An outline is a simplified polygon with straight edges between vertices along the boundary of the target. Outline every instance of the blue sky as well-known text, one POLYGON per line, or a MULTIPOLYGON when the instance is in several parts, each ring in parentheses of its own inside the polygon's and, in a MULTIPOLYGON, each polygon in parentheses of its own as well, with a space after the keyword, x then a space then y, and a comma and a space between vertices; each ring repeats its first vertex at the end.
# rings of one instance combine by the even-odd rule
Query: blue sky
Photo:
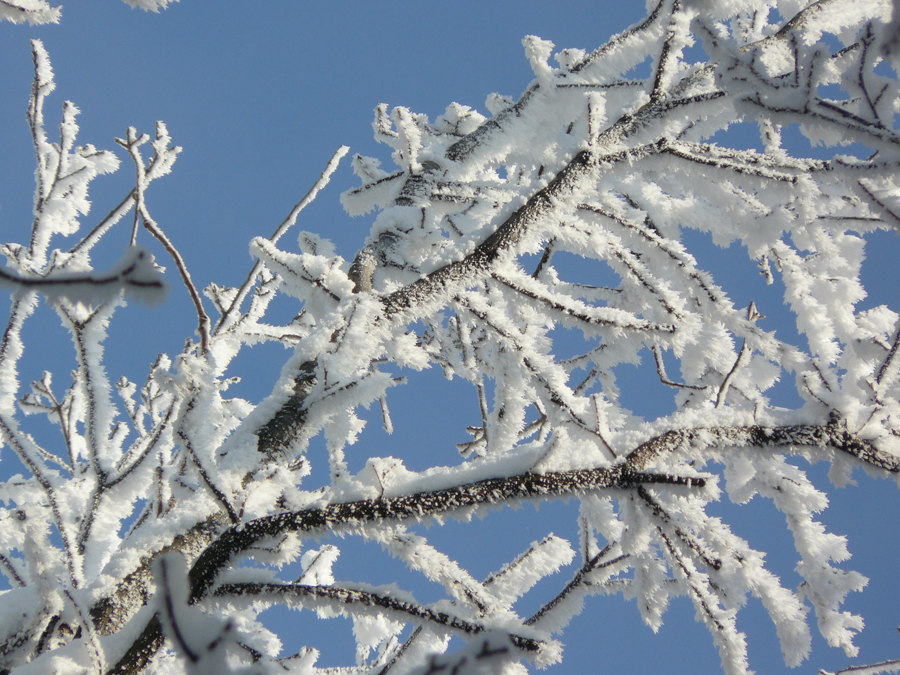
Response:
MULTIPOLYGON (((55 127, 63 100, 70 99, 81 109, 79 142, 111 150, 128 125, 151 134, 156 120, 165 120, 175 143, 185 148, 171 175, 155 183, 147 196, 151 212, 183 254, 198 286, 240 284, 252 264, 246 249, 251 236, 269 235, 313 182, 339 144, 389 163, 389 153, 372 140, 372 111, 377 104, 403 105, 434 118, 453 100, 484 111, 485 96, 495 92, 518 97, 533 77, 520 45, 524 35, 535 34, 558 46, 590 49, 644 15, 642 3, 616 1, 366 2, 221 1, 183 0, 157 15, 136 11, 115 0, 72 0, 64 5, 61 25, 41 27, 0 25, 0 129, 0 226, 4 242, 28 240, 34 160, 24 114, 32 76, 29 39, 43 39, 55 69, 57 86, 45 109, 49 129, 55 127)), ((687 600, 674 603, 658 636, 641 623, 634 602, 598 596, 565 632, 566 657, 555 673, 720 672, 718 656, 687 600)), ((860 486, 832 491, 832 506, 823 518, 833 532, 850 534, 851 567, 872 578, 869 590, 851 597, 846 607, 867 617, 869 627, 859 639, 864 662, 900 656, 900 592, 896 579, 900 550, 896 486, 859 475, 860 486)), ((391 407, 397 432, 390 438, 373 427, 347 454, 359 467, 370 454, 403 456, 411 468, 453 461, 461 425, 451 423, 476 403, 466 391, 430 372, 396 395, 391 407)), ((550 530, 575 542, 574 506, 553 504, 494 514, 483 521, 428 531, 436 543, 483 575, 550 530), (508 546, 496 546, 497 526, 508 534, 508 546)), ((109 370, 140 382, 156 352, 178 353, 196 322, 171 265, 156 253, 169 272, 173 291, 161 307, 130 306, 116 315, 109 342, 109 370)), ((345 161, 331 185, 303 215, 297 227, 323 234, 349 259, 363 244, 372 219, 347 217, 338 205, 338 193, 357 184, 345 161)), ((771 568, 794 586, 792 547, 780 514, 759 499, 740 509, 721 506, 740 534, 770 551, 771 568)), ((73 366, 59 322, 44 308, 25 333, 41 359, 26 359, 22 381, 36 380, 49 361, 60 375, 73 366)), ((751 666, 761 673, 785 673, 772 625, 752 600, 739 625, 749 634, 751 666)), ((259 349, 235 364, 245 379, 235 392, 254 401, 269 392, 286 353, 278 347, 259 349)), ((898 268, 889 252, 898 250, 897 237, 880 236, 871 252, 871 280, 881 289, 870 303, 897 302, 898 268)), ((93 182, 94 209, 84 223, 91 226, 130 190, 133 171, 120 151, 123 166, 117 174, 93 182)), ((368 571, 384 583, 392 560, 372 572, 367 551, 350 549, 334 568, 340 580, 368 571)), ((815 639, 813 659, 794 673, 849 666, 842 653, 815 639)), ((106 250, 110 265, 127 241, 129 227, 123 223, 106 250)), ((822 464, 811 471, 819 487, 829 487, 822 464)), ((633 396, 638 397, 644 371, 635 371, 633 396)), ((707 249, 711 265, 730 266, 714 260, 720 251, 707 249)), ((542 603, 539 587, 530 602, 542 603)), ((307 621, 299 631, 319 629, 307 621)), ((426 601, 429 589, 414 589, 426 601)))

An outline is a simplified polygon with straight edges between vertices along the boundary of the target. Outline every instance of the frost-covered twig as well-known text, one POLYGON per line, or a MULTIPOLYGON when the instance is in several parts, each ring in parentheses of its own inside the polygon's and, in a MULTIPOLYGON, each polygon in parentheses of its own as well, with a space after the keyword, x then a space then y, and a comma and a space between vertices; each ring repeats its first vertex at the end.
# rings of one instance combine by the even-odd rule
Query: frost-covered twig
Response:
POLYGON ((144 192, 151 181, 170 172, 171 167, 181 150, 178 146, 168 146, 171 140, 165 125, 157 122, 156 137, 152 143, 155 155, 147 166, 140 152, 141 146, 151 140, 147 134, 138 135, 134 127, 128 127, 125 140, 117 138, 116 142, 127 150, 134 163, 136 171, 136 186, 133 196, 135 204, 136 219, 138 215, 144 226, 163 246, 175 263, 194 305, 198 318, 198 331, 202 353, 207 353, 209 345, 210 320, 203 306, 202 301, 181 254, 150 215, 144 197, 144 192))
MULTIPOLYGON (((301 211, 313 201, 321 190, 329 183, 332 175, 337 168, 341 159, 349 152, 349 147, 341 146, 334 154, 317 180, 305 195, 291 210, 287 217, 276 229, 269 241, 272 245, 276 244, 281 237, 296 221, 301 211)), ((231 303, 216 323, 213 333, 217 334, 229 327, 234 320, 234 313, 238 311, 251 287, 255 282, 263 266, 258 260, 233 298, 231 303)))
MULTIPOLYGON (((397 615, 406 620, 413 619, 469 635, 477 635, 486 631, 484 624, 474 622, 385 594, 337 586, 314 586, 298 584, 232 584, 226 583, 216 587, 212 597, 244 596, 265 601, 276 598, 290 605, 296 604, 313 608, 344 609, 349 606, 374 607, 389 616, 397 615)), ((543 646, 542 641, 532 637, 510 634, 510 639, 515 646, 526 652, 539 652, 543 646)))
POLYGON ((525 621, 525 625, 540 625, 541 620, 547 615, 551 613, 573 593, 582 587, 587 587, 595 583, 591 579, 591 573, 597 570, 609 568, 613 570, 608 576, 613 576, 622 563, 627 562, 629 556, 624 554, 612 558, 606 559, 615 546, 611 542, 589 560, 585 562, 572 578, 555 597, 545 604, 536 612, 525 621))
MULTIPOLYGON (((376 214, 370 235, 351 262, 316 234, 304 233, 293 251, 282 236, 326 183, 347 150, 342 147, 272 237, 252 242, 257 262, 240 288, 209 285, 205 293, 221 315, 213 329, 182 257, 148 213, 145 188, 170 170, 178 151, 160 123, 149 161, 140 152, 150 138, 131 129, 122 144, 135 162, 136 188, 71 249, 52 250, 58 236, 78 231, 90 179, 118 166, 112 154, 74 146, 76 108, 66 104, 58 144, 45 138, 42 104, 54 85, 46 53, 34 44, 35 76, 28 116, 37 158, 35 215, 29 244, 3 246, 14 291, 10 320, 0 343, 0 436, 30 473, 0 485, 0 566, 25 617, 0 621, 0 669, 42 668, 69 646, 87 669, 135 673, 155 659, 218 669, 228 656, 257 668, 314 669, 314 649, 280 660, 271 635, 255 618, 270 601, 344 612, 354 620, 357 672, 465 670, 519 659, 522 645, 548 662, 557 656, 554 640, 589 595, 621 593, 636 599, 643 620, 657 629, 673 595, 687 595, 712 635, 729 675, 748 670, 737 610, 753 593, 775 622, 787 664, 796 665, 810 654, 809 603, 828 642, 850 653, 862 620, 840 609, 847 593, 862 588, 864 577, 836 566, 848 557, 846 546, 814 519, 825 498, 786 456, 831 461, 834 481, 848 481, 854 465, 883 476, 900 474, 896 307, 859 308, 864 238, 872 230, 894 228, 898 194, 897 134, 888 126, 900 87, 874 67, 889 51, 883 6, 816 2, 780 19, 769 2, 734 5, 659 0, 644 19, 587 55, 529 36, 523 43, 536 78, 519 99, 489 96, 489 117, 455 103, 434 121, 402 107, 377 106, 373 130, 391 148, 396 168, 357 155, 352 165, 363 184, 342 197, 348 212, 376 214), (88 256, 133 206, 135 228, 143 223, 172 255, 197 309, 200 338, 175 359, 159 356, 142 388, 120 378, 115 405, 103 357, 107 327, 128 274, 93 274, 88 256), (561 498, 579 500, 580 567, 524 625, 515 605, 534 583, 570 562, 572 546, 548 534, 482 582, 442 547, 411 529, 415 523, 484 515, 491 508, 561 498), (388 415, 389 390, 433 364, 472 385, 479 407, 455 420, 467 443, 442 438, 417 453, 429 468, 414 474, 397 458, 373 456, 358 409, 378 402, 387 431, 404 423, 388 415), (44 287, 62 282, 115 289, 103 297, 58 292, 50 302, 73 337, 77 369, 64 397, 53 394, 49 372, 16 407, 22 329, 44 287), (304 552, 310 540, 337 535, 374 539, 415 573, 443 585, 445 604, 421 606, 392 590, 332 581, 337 543, 304 552), (706 511, 722 489, 737 504, 761 494, 783 513, 799 557, 800 592, 786 590, 764 566, 764 557, 706 511), (689 229, 747 253, 750 271, 782 291, 801 338, 764 324, 756 305, 736 307, 732 277, 705 271, 689 229), (276 340, 294 350, 269 397, 257 405, 224 394, 236 379, 225 371, 241 347, 276 340), (629 408, 624 367, 650 355, 653 385, 671 395, 672 413, 647 412, 644 397, 629 408), (796 123, 816 143, 864 142, 877 155, 811 160, 782 138, 782 129, 796 123), (743 120, 760 128, 766 151, 713 144, 715 133, 743 120), (39 445, 17 421, 22 410, 62 426, 61 446, 39 445), (789 410, 769 404, 770 388, 793 377, 802 403, 789 410), (281 326, 266 313, 279 292, 296 302, 295 318, 281 326), (312 487, 319 450, 306 450, 319 433, 325 438, 328 480, 312 487), (469 650, 438 659, 449 626, 470 642, 469 650), (345 448, 359 438, 366 465, 354 476, 345 448), (274 571, 299 557, 303 571, 293 584, 274 571), (445 467, 438 453, 456 445, 464 457, 445 467), (831 54, 827 32, 844 45, 831 54), (400 645, 403 623, 416 628, 400 645)), ((153 10, 166 2, 133 0, 153 10)))
POLYGON ((0 19, 5 19, 14 23, 26 22, 33 24, 55 23, 59 21, 61 11, 59 7, 53 8, 44 0, 18 2, 11 0, 0 0, 0 19))
POLYGON ((98 304, 106 301, 123 291, 131 294, 142 301, 155 304, 161 302, 168 287, 154 265, 153 256, 143 249, 136 247, 130 251, 106 274, 57 273, 44 277, 26 277, 0 269, 0 288, 14 291, 20 289, 35 289, 52 301, 61 298, 73 303, 98 304))

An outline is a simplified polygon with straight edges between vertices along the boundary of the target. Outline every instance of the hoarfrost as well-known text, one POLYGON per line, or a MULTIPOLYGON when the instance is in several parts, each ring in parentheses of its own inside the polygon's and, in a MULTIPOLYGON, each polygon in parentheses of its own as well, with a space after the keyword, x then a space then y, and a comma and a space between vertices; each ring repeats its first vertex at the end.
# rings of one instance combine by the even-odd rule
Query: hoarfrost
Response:
MULTIPOLYGON (((555 48, 534 35, 522 42, 536 78, 517 100, 492 93, 485 104, 491 118, 455 102, 436 121, 401 106, 377 105, 372 129, 397 166, 357 155, 352 166, 362 185, 341 196, 349 214, 376 212, 369 237, 350 261, 318 234, 283 236, 327 183, 348 148, 339 147, 317 182, 269 237, 252 240, 253 267, 240 287, 206 286, 204 303, 182 257, 151 213, 145 194, 173 169, 180 151, 161 122, 152 136, 131 128, 116 142, 135 166, 136 184, 119 206, 78 238, 90 208, 88 183, 120 165, 114 153, 75 145, 77 107, 64 103, 58 142, 47 139, 42 107, 55 86, 47 52, 34 41, 35 78, 28 113, 37 159, 33 230, 28 244, 3 244, 7 265, 0 282, 12 295, 10 318, 0 346, 0 438, 25 469, 0 485, 0 569, 7 578, 0 669, 13 673, 46 672, 324 672, 311 645, 288 657, 258 615, 272 605, 313 610, 323 619, 349 615, 356 647, 346 660, 354 672, 521 672, 561 660, 559 637, 591 596, 623 594, 654 632, 662 625, 674 597, 687 596, 731 675, 751 672, 740 611, 749 597, 758 597, 776 628, 786 664, 796 666, 810 656, 813 629, 851 656, 864 620, 841 607, 868 580, 848 568, 848 543, 817 520, 829 499, 793 458, 829 461, 834 483, 849 484, 858 465, 880 476, 900 474, 900 325, 894 305, 862 309, 866 235, 897 229, 900 188, 894 120, 900 86, 873 68, 897 49, 889 3, 721 2, 659 0, 644 19, 591 52, 555 48), (109 379, 104 358, 107 328, 126 299, 159 300, 163 271, 138 243, 139 224, 162 245, 197 312, 197 334, 174 359, 161 354, 143 384, 109 379), (417 525, 491 517, 491 510, 561 498, 579 502, 574 543, 547 532, 481 578, 417 525), (425 468, 371 452, 366 410, 377 402, 384 430, 430 422, 391 417, 396 387, 414 387, 418 373, 432 367, 471 386, 471 416, 458 413, 458 438, 437 437, 415 457, 425 468), (782 514, 797 553, 798 591, 786 589, 759 552, 707 509, 723 496, 738 504, 765 498, 782 514), (49 371, 20 393, 21 330, 43 299, 71 333, 77 364, 70 384, 49 371), (228 395, 231 364, 242 348, 277 341, 291 351, 270 395, 257 405, 228 395), (339 581, 343 550, 358 540, 375 542, 410 573, 389 585, 339 581), (94 272, 91 251, 133 209, 135 227, 126 256, 107 273, 94 272), (630 400, 623 380, 637 363, 652 374, 672 405, 664 414, 630 400), (865 145, 872 156, 811 159, 781 135, 794 124, 814 143, 865 145), (708 270, 690 229, 746 253, 747 270, 708 270), (709 142, 735 122, 758 126, 764 152, 709 142), (55 447, 24 432, 19 415, 44 415, 62 436, 55 447), (412 576, 436 583, 440 598, 425 604, 404 587, 412 576), (279 292, 295 303, 294 319, 280 323, 266 313, 279 292), (785 302, 800 339, 764 320, 785 302), (527 617, 520 600, 540 583, 552 596, 527 617), (770 290, 746 299, 757 272, 770 290), (444 656, 452 635, 468 646, 444 656)), ((53 22, 59 16, 43 1, 3 3, 0 18, 53 22)), ((166 0, 126 0, 156 12, 166 0)))

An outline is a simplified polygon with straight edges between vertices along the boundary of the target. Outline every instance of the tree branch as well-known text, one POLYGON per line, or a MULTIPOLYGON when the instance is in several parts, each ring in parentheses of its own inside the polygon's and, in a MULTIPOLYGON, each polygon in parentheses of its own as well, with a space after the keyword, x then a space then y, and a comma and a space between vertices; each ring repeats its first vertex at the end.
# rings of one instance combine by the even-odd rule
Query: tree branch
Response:
MULTIPOLYGON (((477 635, 488 630, 487 626, 388 595, 337 586, 261 583, 229 583, 217 587, 213 593, 213 597, 244 596, 266 600, 280 597, 313 608, 328 608, 340 610, 353 605, 378 608, 400 620, 418 619, 436 626, 469 635, 477 635)), ((526 652, 538 652, 545 646, 543 641, 531 637, 509 634, 510 638, 516 646, 526 652)))

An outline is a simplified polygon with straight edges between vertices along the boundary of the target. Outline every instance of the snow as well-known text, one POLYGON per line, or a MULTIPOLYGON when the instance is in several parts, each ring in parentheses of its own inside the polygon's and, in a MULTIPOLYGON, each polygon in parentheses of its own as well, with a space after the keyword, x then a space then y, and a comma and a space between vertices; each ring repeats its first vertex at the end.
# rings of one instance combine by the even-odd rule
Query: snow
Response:
MULTIPOLYGON (((171 172, 181 151, 162 122, 151 136, 131 127, 118 143, 135 165, 131 198, 71 247, 52 248, 80 232, 90 211, 89 183, 120 166, 114 153, 76 144, 78 108, 64 103, 58 143, 46 138, 42 104, 56 85, 43 44, 34 41, 35 80, 28 114, 37 160, 33 231, 28 244, 3 245, 8 268, 0 282, 13 296, 11 317, 0 345, 0 438, 25 469, 0 485, 0 568, 8 577, 0 667, 14 673, 98 671, 143 656, 128 648, 142 631, 153 642, 153 612, 167 641, 153 661, 160 673, 316 672, 314 648, 279 661, 280 640, 257 616, 273 603, 352 617, 355 668, 403 672, 525 672, 522 661, 543 667, 561 659, 559 636, 591 595, 622 593, 654 632, 660 630, 674 597, 686 596, 713 639, 728 675, 751 673, 740 611, 750 597, 758 597, 774 624, 787 665, 801 665, 812 649, 811 615, 823 639, 854 657, 863 619, 842 607, 869 580, 849 568, 847 539, 828 532, 818 518, 829 500, 790 456, 831 461, 833 481, 846 485, 857 463, 884 474, 900 472, 896 437, 900 428, 900 326, 896 306, 862 307, 866 233, 897 228, 899 138, 881 119, 895 112, 900 86, 885 76, 866 78, 895 36, 872 23, 889 19, 889 3, 724 2, 649 2, 649 16, 589 54, 528 35, 522 42, 535 79, 518 100, 492 93, 486 112, 452 102, 435 121, 402 106, 377 105, 372 129, 396 166, 356 154, 351 166, 362 184, 341 196, 349 214, 375 213, 368 238, 351 260, 318 233, 283 236, 328 181, 349 149, 341 145, 311 189, 271 236, 251 240, 254 267, 241 287, 208 286, 205 292, 221 319, 210 320, 181 256, 151 216, 145 193, 171 172), (159 356, 143 385, 110 377, 104 356, 108 327, 127 297, 157 303, 165 291, 161 268, 135 240, 108 273, 93 271, 93 246, 131 209, 167 252, 197 306, 198 333, 176 357, 159 356), (405 466, 410 447, 382 457, 366 443, 366 409, 378 402, 386 430, 428 421, 392 419, 387 407, 410 373, 436 367, 472 386, 475 419, 458 419, 460 458, 424 457, 422 471, 405 466), (492 509, 559 497, 579 501, 577 544, 547 532, 482 580, 414 524, 468 521, 492 509), (722 496, 737 504, 765 498, 783 515, 797 554, 798 591, 786 589, 758 551, 707 510, 722 496), (19 401, 23 326, 43 298, 72 337, 76 365, 71 384, 48 370, 19 401), (423 604, 398 584, 383 587, 336 579, 342 547, 336 535, 375 541, 411 573, 440 587, 440 599, 423 604), (243 347, 278 341, 291 351, 271 394, 256 404, 228 395, 232 363, 243 347), (744 276, 708 272, 686 243, 689 228, 745 251, 748 276, 762 270, 775 295, 745 300, 744 276), (656 365, 659 388, 672 394, 674 410, 646 420, 626 403, 621 382, 643 358, 656 365), (795 157, 780 136, 788 124, 798 124, 813 143, 861 142, 875 153, 868 159, 795 157), (756 122, 766 139, 763 152, 706 142, 739 119, 756 122), (64 437, 56 450, 25 432, 19 414, 44 416, 64 437), (774 299, 786 305, 797 334, 762 327, 774 299), (557 589, 531 617, 521 616, 521 598, 540 583, 557 589), (772 388, 792 376, 801 402, 791 409, 771 404, 772 388), (296 312, 288 322, 268 314, 279 293, 296 312), (699 39, 710 64, 686 62, 686 55, 699 39), (840 85, 847 98, 820 98, 818 87, 840 85), (465 638, 466 648, 444 656, 451 633, 465 638), (579 277, 565 258, 582 260, 591 272, 579 277), (825 34, 848 47, 832 56, 825 34)), ((38 22, 58 18, 43 1, 23 2, 0 8, 0 18, 38 22)), ((134 7, 159 12, 167 0, 125 0, 134 7)))
POLYGON ((0 7, 0 19, 5 19, 14 23, 21 23, 26 21, 32 25, 58 22, 61 14, 61 9, 58 7, 54 8, 44 0, 18 0, 14 2, 4 2, 0 7))

